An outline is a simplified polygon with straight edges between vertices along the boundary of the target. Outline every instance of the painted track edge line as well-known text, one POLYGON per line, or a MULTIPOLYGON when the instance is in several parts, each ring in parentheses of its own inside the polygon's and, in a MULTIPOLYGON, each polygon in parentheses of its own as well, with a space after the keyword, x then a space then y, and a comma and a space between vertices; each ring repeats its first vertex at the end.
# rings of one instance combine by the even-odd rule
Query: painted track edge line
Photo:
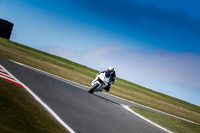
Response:
POLYGON ((65 78, 61 77, 58 76, 47 72, 33 67, 26 65, 22 63, 17 62, 12 60, 9 60, 15 63, 29 68, 30 69, 36 70, 40 72, 44 73, 48 75, 50 75, 54 77, 60 78, 61 79, 66 80, 77 85, 79 85, 83 87, 89 88, 89 87, 76 82, 70 80, 65 78))
POLYGON ((2 66, 11 77, 13 78, 25 88, 38 102, 52 115, 58 122, 62 125, 71 133, 75 133, 75 131, 73 131, 73 129, 68 126, 54 111, 46 104, 30 89, 20 81, 16 78, 7 70, 2 66))
POLYGON ((169 133, 173 133, 172 132, 161 126, 149 120, 137 113, 131 109, 130 110, 129 106, 121 104, 122 107, 135 115, 146 121, 159 128, 169 133))

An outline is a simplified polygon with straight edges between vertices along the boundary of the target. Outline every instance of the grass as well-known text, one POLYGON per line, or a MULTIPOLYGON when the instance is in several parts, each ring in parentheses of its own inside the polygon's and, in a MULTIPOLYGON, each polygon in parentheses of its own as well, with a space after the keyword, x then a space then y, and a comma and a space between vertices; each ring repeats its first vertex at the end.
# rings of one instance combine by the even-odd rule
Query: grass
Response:
MULTIPOLYGON (((66 59, 53 55, 37 50, 27 46, 4 39, 0 38, 0 57, 7 59, 9 59, 28 65, 39 69, 59 76, 79 83, 84 85, 89 86, 93 78, 96 76, 97 70, 94 70, 86 66, 81 65, 66 59)), ((111 86, 111 90, 109 93, 144 105, 178 116, 195 122, 200 124, 200 107, 178 99, 169 96, 138 85, 119 78, 117 78, 115 84, 111 86)))
POLYGON ((0 128, 0 132, 3 133, 11 132, 14 133, 48 133, 67 133, 66 129, 59 124, 39 103, 35 101, 32 96, 28 93, 27 93, 25 89, 17 86, 5 80, 0 78, 0 128))
POLYGON ((130 108, 144 117, 165 128, 166 129, 167 129, 173 132, 180 133, 200 133, 200 125, 195 124, 188 122, 175 118, 158 113, 145 109, 137 107, 135 107, 131 106, 130 108))

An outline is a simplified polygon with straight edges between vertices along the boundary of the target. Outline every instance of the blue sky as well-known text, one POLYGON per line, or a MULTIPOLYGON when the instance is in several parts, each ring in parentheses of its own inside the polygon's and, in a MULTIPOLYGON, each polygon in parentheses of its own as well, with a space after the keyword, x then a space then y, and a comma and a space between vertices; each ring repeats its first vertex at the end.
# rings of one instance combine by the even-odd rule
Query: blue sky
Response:
POLYGON ((11 38, 11 40, 60 56, 93 68, 97 70, 101 70, 105 69, 110 65, 114 65, 118 77, 122 78, 149 88, 200 106, 200 100, 198 100, 200 95, 200 44, 200 8, 199 10, 200 0, 195 0, 191 1, 187 0, 139 0, 59 0, 55 1, 51 0, 0 0, 0 18, 8 20, 15 24, 11 38))

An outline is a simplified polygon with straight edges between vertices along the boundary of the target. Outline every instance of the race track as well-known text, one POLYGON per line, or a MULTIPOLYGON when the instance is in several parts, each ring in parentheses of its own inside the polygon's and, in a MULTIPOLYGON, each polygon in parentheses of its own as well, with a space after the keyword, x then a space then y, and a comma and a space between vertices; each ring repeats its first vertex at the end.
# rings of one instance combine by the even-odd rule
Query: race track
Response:
POLYGON ((37 70, 24 66, 15 63, 4 59, 0 58, 0 64, 4 67, 11 73, 20 81, 28 87, 45 103, 70 127, 77 133, 148 133, 158 133, 167 132, 162 129, 144 120, 123 108, 120 103, 120 99, 116 100, 113 97, 103 93, 90 94, 87 92, 89 88, 72 82, 37 70))

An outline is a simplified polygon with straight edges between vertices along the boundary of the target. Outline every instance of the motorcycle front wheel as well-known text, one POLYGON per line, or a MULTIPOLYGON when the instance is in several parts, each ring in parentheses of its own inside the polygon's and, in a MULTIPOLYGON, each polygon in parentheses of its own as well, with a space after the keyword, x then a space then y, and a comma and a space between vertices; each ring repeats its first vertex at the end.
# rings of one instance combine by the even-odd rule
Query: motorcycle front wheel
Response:
POLYGON ((96 84, 91 87, 91 88, 88 92, 92 94, 96 91, 95 90, 98 86, 98 84, 96 84))

